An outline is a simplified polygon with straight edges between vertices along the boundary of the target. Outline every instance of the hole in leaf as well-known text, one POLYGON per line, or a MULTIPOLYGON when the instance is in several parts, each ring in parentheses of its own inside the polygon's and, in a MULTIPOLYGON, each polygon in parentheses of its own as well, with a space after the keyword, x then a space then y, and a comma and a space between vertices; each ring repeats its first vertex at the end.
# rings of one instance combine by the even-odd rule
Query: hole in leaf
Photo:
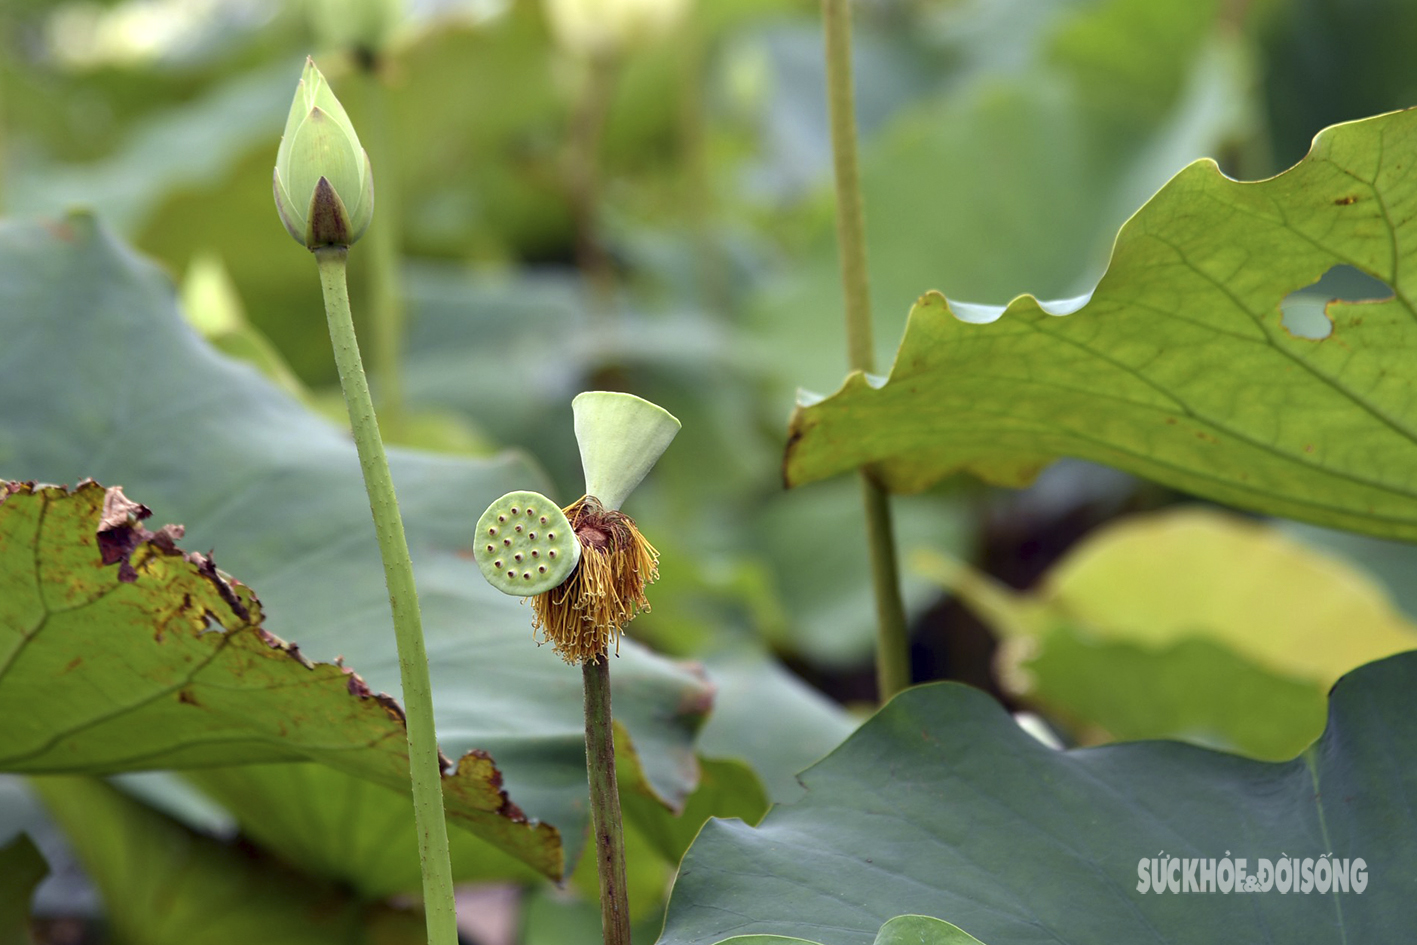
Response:
POLYGON ((1332 325, 1325 311, 1326 306, 1332 301, 1362 302, 1391 299, 1394 295, 1392 289, 1384 282, 1347 265, 1338 265, 1331 268, 1315 283, 1289 294, 1281 303, 1283 327, 1296 337, 1313 340, 1325 339, 1332 331, 1332 325))

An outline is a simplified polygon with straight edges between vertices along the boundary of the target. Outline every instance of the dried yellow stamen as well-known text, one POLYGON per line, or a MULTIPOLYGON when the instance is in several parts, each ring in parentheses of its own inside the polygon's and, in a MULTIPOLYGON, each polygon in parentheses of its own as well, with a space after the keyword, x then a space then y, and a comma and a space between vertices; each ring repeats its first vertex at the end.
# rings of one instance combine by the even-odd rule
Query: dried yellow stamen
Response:
POLYGON ((614 642, 617 655, 621 630, 639 613, 650 610, 643 588, 658 579, 658 553, 644 538, 630 518, 617 510, 606 510, 594 496, 585 496, 563 509, 583 548, 580 562, 569 578, 555 589, 532 598, 533 628, 570 664, 597 663, 614 642))

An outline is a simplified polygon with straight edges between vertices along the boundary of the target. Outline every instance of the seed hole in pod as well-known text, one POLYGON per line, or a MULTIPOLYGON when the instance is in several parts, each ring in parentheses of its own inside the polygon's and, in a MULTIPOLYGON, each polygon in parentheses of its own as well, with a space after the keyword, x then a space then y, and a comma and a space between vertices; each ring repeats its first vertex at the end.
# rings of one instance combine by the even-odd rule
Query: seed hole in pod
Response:
POLYGON ((542 525, 546 524, 548 520, 546 516, 541 516, 539 520, 542 525))
POLYGON ((490 527, 487 533, 491 536, 495 536, 497 533, 496 527, 490 527))
POLYGON ((528 516, 532 516, 535 514, 533 509, 532 509, 528 507, 525 511, 528 516))
POLYGON ((511 544, 511 540, 512 539, 508 538, 503 540, 503 542, 504 546, 508 546, 508 548, 511 544))
POLYGON ((498 521, 501 522, 505 522, 507 518, 503 515, 499 515, 498 517, 498 521))
POLYGON ((531 553, 532 557, 535 558, 539 557, 539 551, 535 550, 534 549, 531 553))
POLYGON ((508 570, 506 573, 509 578, 514 578, 516 573, 512 570, 508 570))
POLYGON ((535 540, 537 536, 535 532, 532 532, 528 534, 528 538, 531 540, 535 540))
POLYGON ((522 525, 518 525, 515 527, 515 531, 519 533, 523 531, 522 525))
POLYGON ((503 566, 503 561, 499 559, 494 562, 494 567, 501 569, 503 566))
POLYGON ((523 559, 523 555, 520 553, 514 554, 514 560, 519 562, 523 559))
POLYGON ((525 572, 523 575, 524 579, 529 580, 531 579, 531 575, 530 572, 525 572))
POLYGON ((486 550, 490 553, 494 551, 494 545, 490 544, 486 546, 486 550))
POLYGON ((518 509, 516 507, 512 507, 510 510, 513 515, 517 514, 518 513, 518 509))
POLYGON ((546 568, 543 564, 543 566, 539 566, 538 570, 541 574, 546 572, 546 568))
POLYGON ((556 557, 556 552, 553 548, 553 550, 548 551, 549 557, 554 558, 556 557))
POLYGON ((554 540, 556 537, 554 532, 548 532, 547 537, 550 540, 554 540))

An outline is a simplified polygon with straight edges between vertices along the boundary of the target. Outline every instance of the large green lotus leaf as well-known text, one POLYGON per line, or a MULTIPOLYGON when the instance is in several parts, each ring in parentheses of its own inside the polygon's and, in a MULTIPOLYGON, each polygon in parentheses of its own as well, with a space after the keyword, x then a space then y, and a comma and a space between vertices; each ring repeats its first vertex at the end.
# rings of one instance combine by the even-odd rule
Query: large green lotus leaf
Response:
POLYGON ((1209 161, 1199 161, 1177 175, 1122 228, 1107 273, 1090 296, 1059 304, 1022 296, 1002 310, 952 303, 932 292, 918 302, 888 381, 852 374, 838 393, 823 401, 801 403, 793 418, 784 475, 794 485, 868 465, 893 490, 912 491, 962 469, 995 483, 1020 485, 1060 454, 1102 462, 1226 503, 1382 536, 1417 537, 1417 462, 1408 351, 1417 343, 1417 310, 1402 288, 1417 268, 1417 245, 1404 238, 1417 209, 1417 178, 1410 173, 1417 148, 1417 110, 1332 127, 1319 135, 1306 159, 1279 177, 1251 184, 1229 180, 1209 161), (1391 300, 1329 305, 1333 331, 1320 341, 1292 336, 1281 323, 1280 301, 1338 264, 1349 264, 1397 289, 1391 300))
MULTIPOLYGON (((232 813, 243 834, 273 854, 311 874, 341 882, 370 900, 419 890, 422 882, 412 802, 407 790, 397 790, 325 765, 286 763, 189 770, 181 776, 232 813)), ((537 874, 531 867, 468 830, 449 831, 450 852, 454 877, 457 882, 534 881, 537 874)))
POLYGON ((80 777, 42 777, 31 782, 54 820, 62 827, 89 876, 101 892, 109 924, 121 941, 135 945, 183 945, 194 942, 229 945, 263 942, 272 945, 320 945, 358 941, 376 945, 412 945, 426 940, 423 918, 419 913, 353 897, 341 887, 308 877, 250 849, 226 844, 197 834, 96 779, 80 777))
MULTIPOLYGON (((205 556, 185 554, 173 544, 172 532, 148 533, 135 519, 147 511, 114 490, 89 482, 71 493, 60 487, 36 489, 19 484, 0 484, 0 574, 0 713, 11 720, 0 738, 0 770, 15 772, 116 771, 156 767, 200 767, 235 760, 258 762, 312 759, 400 791, 408 781, 408 754, 402 710, 389 697, 376 697, 359 677, 338 664, 310 664, 300 652, 265 631, 262 606, 249 589, 222 576, 205 556)), ((560 839, 551 825, 529 823, 500 789, 501 776, 487 755, 472 752, 443 783, 449 817, 551 876, 562 870, 560 839)))
POLYGON ((671 900, 662 945, 709 944, 735 934, 783 934, 834 945, 867 945, 883 921, 906 912, 942 918, 986 942, 1127 942, 1210 943, 1226 941, 1378 942, 1402 940, 1416 922, 1417 849, 1410 843, 1417 792, 1417 726, 1409 702, 1417 677, 1417 653, 1404 653, 1362 667, 1341 679, 1331 694, 1328 728, 1321 739, 1292 761, 1267 764, 1164 740, 1061 751, 1040 744, 984 693, 950 682, 913 688, 896 697, 830 756, 802 775, 806 796, 772 811, 756 830, 736 822, 710 821, 686 855, 671 900), (1251 877, 1283 858, 1365 860, 1367 885, 1360 891, 1270 891, 1244 895, 1140 893, 1139 864, 1154 857, 1216 860, 1243 858, 1251 877))
MULTIPOLYGON (((336 879, 371 899, 419 890, 421 877, 412 807, 409 794, 317 764, 254 764, 237 767, 186 771, 182 776, 233 814, 243 833, 268 851, 314 875, 336 879)), ((767 801, 753 771, 741 762, 702 760, 700 783, 677 816, 637 786, 631 772, 621 768, 627 826, 659 870, 675 865, 701 825, 711 816, 735 816, 756 823, 766 811, 767 801)), ((469 831, 452 831, 449 836, 454 877, 459 882, 536 880, 536 871, 469 831)), ((647 905, 662 898, 662 885, 647 905)))
POLYGON ((857 723, 845 710, 812 688, 758 648, 731 647, 703 658, 709 676, 717 686, 714 711, 705 725, 697 745, 707 756, 745 761, 762 780, 770 798, 777 803, 793 800, 802 792, 796 774, 823 756, 854 731, 857 723))
MULTIPOLYGON (((951 924, 928 916, 902 915, 888 921, 880 929, 872 945, 982 945, 979 940, 951 924)), ((718 945, 822 945, 805 939, 774 935, 743 935, 726 939, 718 945)))
POLYGON ((1018 593, 964 566, 935 555, 919 555, 916 566, 951 589, 1002 636, 1001 680, 1010 691, 1055 713, 1085 739, 1179 737, 1272 760, 1293 757, 1323 731, 1325 694, 1342 673, 1373 660, 1417 646, 1417 628, 1397 611, 1380 584, 1339 559, 1313 551, 1269 525, 1196 505, 1128 518, 1097 530, 1054 566, 1034 592, 1018 593))
MULTIPOLYGON (((261 594, 269 632, 294 642, 312 659, 344 658, 376 691, 401 692, 386 594, 357 460, 347 434, 310 414, 250 368, 215 354, 182 322, 166 279, 81 216, 57 225, 9 224, 0 230, 0 400, 11 406, 0 419, 0 475, 63 482, 92 476, 129 486, 168 520, 185 524, 187 547, 215 548, 219 563, 261 594)), ((472 461, 395 451, 390 456, 419 584, 441 746, 453 758, 476 748, 491 753, 512 799, 528 816, 557 826, 572 854, 581 842, 586 811, 580 676, 548 651, 533 647, 528 608, 484 585, 470 560, 470 525, 491 500, 511 489, 542 486, 542 476, 514 455, 472 461)), ((708 685, 700 676, 629 644, 615 666, 616 712, 634 739, 651 786, 676 807, 692 789, 697 767, 689 742, 709 704, 708 685)))

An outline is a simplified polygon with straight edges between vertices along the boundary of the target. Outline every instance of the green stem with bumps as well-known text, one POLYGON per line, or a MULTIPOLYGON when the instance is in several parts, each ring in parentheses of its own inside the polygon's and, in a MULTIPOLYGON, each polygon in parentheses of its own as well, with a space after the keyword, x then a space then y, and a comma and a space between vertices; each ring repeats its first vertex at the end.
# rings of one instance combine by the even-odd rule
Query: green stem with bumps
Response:
POLYGON ((595 663, 583 663, 584 705, 586 724, 586 743, 592 819, 597 859, 604 945, 631 945, 622 819, 615 767, 614 743, 609 672, 609 654, 605 653, 595 663))
MULTIPOLYGON (((874 347, 865 246, 863 200, 860 192, 852 68, 849 0, 822 0, 825 40, 829 112, 835 173, 837 227, 845 302, 848 353, 851 370, 874 371, 874 347)), ((888 495, 865 470, 860 471, 878 621, 877 652, 878 695, 883 702, 910 684, 909 645, 888 495)))
POLYGON ((457 945, 454 894, 442 793, 442 764, 436 741, 430 678, 412 566, 394 488, 360 356, 349 303, 346 279, 347 247, 335 246, 315 250, 323 289, 327 318, 338 370, 374 520, 390 600, 400 663, 416 827, 419 839, 429 945, 457 945))

